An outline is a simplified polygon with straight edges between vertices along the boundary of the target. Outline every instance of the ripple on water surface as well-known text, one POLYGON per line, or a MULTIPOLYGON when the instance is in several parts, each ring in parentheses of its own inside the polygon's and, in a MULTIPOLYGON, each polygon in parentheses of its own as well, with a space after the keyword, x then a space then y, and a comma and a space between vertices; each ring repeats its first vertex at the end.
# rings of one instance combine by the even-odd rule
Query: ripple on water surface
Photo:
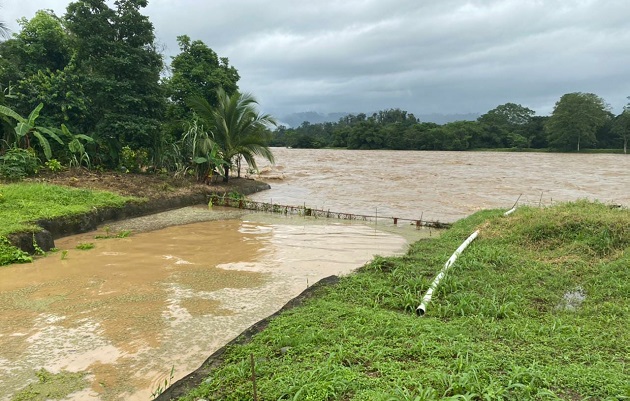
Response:
MULTIPOLYGON (((255 322, 274 312, 312 283, 331 274, 345 274, 367 262, 376 254, 387 255, 404 251, 406 240, 397 233, 387 233, 362 224, 325 224, 321 221, 272 217, 263 214, 246 216, 242 219, 210 221, 158 229, 154 231, 134 234, 126 238, 94 239, 95 232, 57 240, 57 247, 68 252, 52 254, 31 264, 4 267, 0 288, 0 384, 6 399, 28 383, 35 381, 34 371, 44 368, 54 373, 64 370, 86 372, 91 387, 73 395, 70 399, 109 399, 148 400, 151 392, 175 364, 175 380, 195 369, 215 350, 255 322), (75 249, 76 244, 92 241, 96 247, 88 250, 75 249)), ((211 211, 199 207, 193 213, 226 213, 222 209, 211 211)), ((110 233, 122 227, 110 225, 110 233)))

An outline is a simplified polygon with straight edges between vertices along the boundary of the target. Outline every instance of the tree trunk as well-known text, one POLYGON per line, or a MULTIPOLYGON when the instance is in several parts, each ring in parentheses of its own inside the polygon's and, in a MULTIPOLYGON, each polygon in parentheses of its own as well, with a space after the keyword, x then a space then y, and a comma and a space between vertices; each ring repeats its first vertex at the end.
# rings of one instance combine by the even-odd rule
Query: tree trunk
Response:
POLYGON ((578 137, 577 148, 577 152, 581 151, 580 150, 580 137, 578 137))
POLYGON ((230 168, 231 167, 227 166, 225 168, 225 173, 223 178, 223 182, 227 183, 229 180, 229 174, 230 168))
POLYGON ((627 150, 628 138, 624 138, 624 147, 623 145, 624 154, 627 154, 627 150))

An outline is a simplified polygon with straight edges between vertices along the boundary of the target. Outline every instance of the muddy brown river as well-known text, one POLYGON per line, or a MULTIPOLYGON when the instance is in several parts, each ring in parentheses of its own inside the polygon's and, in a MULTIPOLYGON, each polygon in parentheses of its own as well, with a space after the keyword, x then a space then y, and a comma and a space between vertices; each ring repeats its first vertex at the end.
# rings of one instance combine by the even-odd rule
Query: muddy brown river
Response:
POLYGON ((622 155, 587 155, 527 153, 306 150, 277 148, 275 166, 262 165, 261 179, 270 183, 273 189, 253 195, 259 201, 314 207, 333 211, 381 216, 379 222, 347 222, 241 213, 219 208, 196 207, 118 223, 100 229, 100 233, 132 230, 128 238, 96 239, 94 232, 55 241, 61 251, 30 264, 1 267, 0 278, 0 401, 8 400, 26 385, 37 381, 36 370, 84 372, 87 380, 84 389, 69 396, 69 400, 150 400, 152 391, 174 370, 174 381, 200 366, 206 357, 255 322, 271 314, 312 283, 331 274, 347 274, 375 256, 403 253, 407 244, 431 233, 427 230, 416 230, 408 224, 393 226, 387 217, 452 221, 484 208, 510 208, 520 196, 519 204, 542 205, 582 198, 597 199, 603 202, 630 205, 630 157, 622 155), (75 247, 82 243, 94 243, 94 249, 80 250, 75 247))
MULTIPOLYGON (((104 235, 106 230, 56 240, 56 246, 62 251, 37 260, 32 264, 1 267, 0 285, 0 400, 7 400, 27 384, 36 381, 35 371, 43 368, 51 372, 85 372, 87 381, 84 390, 71 394, 70 400, 147 400, 174 368, 172 382, 195 370, 209 355, 257 321, 273 313, 311 284, 330 275, 346 274, 366 263, 376 254, 387 255, 403 252, 407 243, 430 233, 426 230, 385 227, 345 222, 329 222, 293 217, 278 217, 259 214, 234 216, 220 208, 188 208, 186 215, 201 219, 228 219, 179 225, 131 235, 127 238, 95 239, 95 234, 104 235), (94 249, 79 250, 76 245, 94 243, 94 249)), ((148 229, 159 220, 174 221, 168 212, 148 218, 119 223, 107 228, 109 234, 128 228, 148 229)), ((181 210, 173 212, 176 222, 183 216, 181 210)))
POLYGON ((261 179, 270 183, 273 189, 253 195, 254 200, 293 205, 303 205, 334 211, 416 219, 423 215, 425 219, 451 222, 486 208, 510 208, 520 196, 519 204, 546 205, 559 201, 569 201, 583 198, 599 200, 603 202, 630 205, 630 155, 616 154, 574 154, 507 152, 449 152, 318 150, 273 148, 277 164, 271 167, 265 162, 260 163, 261 179))

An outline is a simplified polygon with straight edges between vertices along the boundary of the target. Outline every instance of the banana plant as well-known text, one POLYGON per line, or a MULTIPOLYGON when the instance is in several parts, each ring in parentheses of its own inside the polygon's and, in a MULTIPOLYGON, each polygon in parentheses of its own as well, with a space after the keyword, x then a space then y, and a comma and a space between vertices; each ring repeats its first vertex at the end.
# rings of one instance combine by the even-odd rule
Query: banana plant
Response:
POLYGON ((89 169, 90 165, 90 159, 88 154, 85 149, 84 144, 80 141, 85 141, 85 143, 92 143, 94 142, 93 138, 83 134, 75 134, 71 133, 67 127, 63 123, 59 131, 69 140, 67 143, 68 148, 72 155, 70 162, 70 167, 76 166, 77 167, 81 166, 84 162, 89 169))
POLYGON ((220 157, 220 150, 218 145, 213 139, 212 134, 199 124, 197 118, 193 118, 186 132, 182 138, 182 146, 185 151, 190 153, 190 160, 193 162, 198 181, 211 180, 215 172, 223 176, 225 167, 227 163, 224 159, 220 157))
POLYGON ((6 106, 0 105, 0 114, 11 118, 18 121, 14 129, 15 135, 13 142, 8 145, 12 147, 19 147, 23 144, 26 149, 31 147, 30 139, 31 135, 38 139, 39 144, 42 149, 47 160, 52 159, 52 151, 49 142, 43 134, 47 135, 63 146, 64 143, 57 134, 48 128, 35 125, 40 112, 44 105, 41 103, 29 114, 28 118, 24 118, 13 110, 6 106))

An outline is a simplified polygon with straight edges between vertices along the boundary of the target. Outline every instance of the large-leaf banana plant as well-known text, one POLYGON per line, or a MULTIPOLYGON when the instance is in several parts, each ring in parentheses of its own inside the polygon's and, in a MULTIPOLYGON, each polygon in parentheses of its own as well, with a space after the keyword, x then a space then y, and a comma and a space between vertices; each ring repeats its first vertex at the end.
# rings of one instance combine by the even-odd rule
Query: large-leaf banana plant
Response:
POLYGON ((36 121, 44 105, 41 103, 29 114, 28 118, 24 118, 7 106, 0 105, 0 114, 12 118, 18 122, 14 128, 15 135, 12 141, 7 143, 11 147, 20 147, 31 148, 31 136, 36 137, 47 160, 52 159, 52 152, 49 141, 44 135, 45 134, 63 146, 63 142, 55 132, 48 128, 36 125, 36 121))

